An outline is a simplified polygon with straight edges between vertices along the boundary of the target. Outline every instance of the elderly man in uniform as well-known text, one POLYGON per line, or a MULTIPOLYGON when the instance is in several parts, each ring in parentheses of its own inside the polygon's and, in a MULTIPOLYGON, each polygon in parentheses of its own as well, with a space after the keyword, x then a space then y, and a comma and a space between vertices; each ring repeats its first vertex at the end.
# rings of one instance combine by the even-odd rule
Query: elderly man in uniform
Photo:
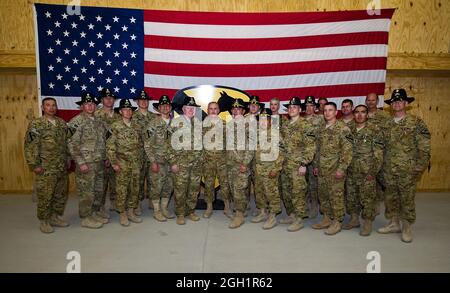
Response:
POLYGON ((43 116, 35 119, 31 121, 26 132, 24 148, 26 161, 35 174, 35 182, 37 198, 37 216, 40 221, 40 230, 44 233, 52 233, 54 230, 52 226, 59 227, 66 227, 70 225, 60 217, 64 214, 68 191, 68 183, 67 168, 68 164, 67 133, 67 127, 65 121, 56 116, 57 110, 57 104, 55 99, 51 98, 44 98, 42 101, 43 116))
POLYGON ((183 114, 173 120, 171 130, 172 135, 171 140, 171 146, 169 154, 169 161, 171 165, 171 170, 173 175, 175 206, 175 211, 177 218, 176 223, 180 225, 185 225, 185 216, 192 221, 199 221, 200 218, 195 214, 195 209, 200 188, 202 156, 202 143, 201 122, 195 117, 196 109, 201 107, 196 103, 195 98, 185 95, 182 108, 183 114))
POLYGON ((150 164, 150 182, 151 187, 149 197, 154 210, 153 217, 158 221, 163 222, 176 217, 173 213, 169 211, 168 205, 173 189, 173 180, 170 171, 170 167, 168 159, 168 155, 170 148, 170 132, 172 121, 171 115, 172 103, 167 95, 162 95, 157 103, 153 103, 153 107, 160 113, 155 118, 151 120, 147 128, 144 138, 144 147, 147 159, 150 164))
POLYGON ((322 221, 313 225, 312 228, 317 229, 326 229, 325 235, 334 235, 340 232, 345 215, 344 200, 344 191, 346 171, 352 160, 352 150, 353 136, 348 126, 342 121, 336 119, 337 111, 336 103, 328 102, 324 108, 324 116, 326 123, 319 130, 317 141, 317 150, 314 162, 314 173, 318 178, 318 190, 321 209, 324 215, 322 221))
POLYGON ((386 129, 385 144, 386 144, 383 169, 384 180, 386 184, 385 201, 386 209, 385 214, 386 218, 390 220, 386 226, 378 229, 378 233, 395 233, 402 232, 401 241, 408 243, 413 240, 412 229, 412 224, 416 221, 415 200, 416 182, 420 176, 428 166, 430 158, 430 145, 431 135, 429 129, 422 119, 416 116, 407 113, 406 108, 408 104, 414 101, 414 97, 408 97, 405 89, 397 89, 392 92, 391 99, 384 101, 390 105, 393 112, 393 117, 386 122, 386 129))
MULTIPOLYGON (((147 128, 155 116, 156 115, 148 110, 150 97, 148 95, 145 90, 141 90, 140 94, 133 99, 137 101, 138 110, 133 113, 133 121, 135 121, 139 127, 140 131, 144 139, 147 128)), ((143 150, 142 154, 143 158, 143 162, 139 177, 139 202, 138 206, 135 211, 136 215, 140 216, 142 212, 140 203, 146 198, 149 198, 149 194, 151 188, 150 179, 150 164, 145 155, 143 150)), ((153 208, 151 200, 149 199, 149 208, 153 208)))
MULTIPOLYGON (((115 201, 116 191, 115 182, 116 182, 114 170, 112 168, 109 161, 105 161, 104 180, 104 191, 101 198, 98 194, 94 204, 94 206, 99 215, 105 218, 109 218, 109 214, 105 210, 104 205, 105 207, 106 198, 109 197, 110 201, 110 210, 113 211, 115 210, 115 201)), ((103 122, 105 127, 110 134, 110 128, 113 122, 117 121, 121 119, 119 114, 114 111, 114 104, 117 97, 115 95, 109 88, 102 89, 100 97, 102 106, 95 111, 94 116, 98 119, 103 122)))
POLYGON ((307 165, 311 163, 314 157, 315 149, 315 133, 312 125, 300 116, 301 108, 301 101, 299 97, 292 97, 288 104, 283 105, 288 108, 288 113, 290 118, 289 122, 284 125, 281 131, 281 142, 282 152, 284 159, 282 171, 282 189, 283 199, 287 213, 292 220, 291 224, 287 230, 293 232, 300 230, 304 227, 303 218, 307 217, 306 200, 306 191, 307 187, 305 174, 306 176, 307 165))
POLYGON ((219 181, 222 198, 224 202, 224 214, 231 219, 233 215, 230 207, 231 195, 229 187, 228 178, 226 167, 226 146, 225 142, 226 128, 226 123, 218 115, 220 111, 219 106, 217 102, 209 102, 207 111, 208 115, 203 122, 203 142, 204 146, 203 155, 203 173, 205 184, 205 200, 207 204, 207 208, 202 217, 208 218, 212 216, 213 210, 213 198, 215 190, 215 180, 217 176, 219 181))
POLYGON ((113 169, 116 174, 116 190, 117 194, 116 203, 116 209, 120 216, 120 224, 123 226, 129 226, 129 221, 136 223, 141 223, 142 219, 134 213, 139 203, 139 176, 143 161, 142 154, 143 145, 142 138, 142 132, 138 123, 133 118, 133 111, 137 109, 131 105, 130 99, 121 99, 117 109, 122 117, 122 119, 111 124, 111 135, 106 142, 107 155, 113 169))
POLYGON ((91 93, 83 93, 81 97, 81 101, 76 102, 81 108, 82 112, 73 118, 68 124, 70 136, 68 140, 68 146, 70 153, 76 164, 75 178, 76 180, 77 192, 80 197, 79 206, 79 212, 82 227, 91 228, 100 228, 110 220, 97 212, 94 206, 94 201, 99 195, 103 195, 105 162, 106 162, 106 145, 107 130, 104 123, 94 115, 98 101, 91 93))
POLYGON ((370 236, 372 229, 372 222, 374 221, 376 214, 375 208, 376 204, 376 175, 381 168, 383 160, 383 153, 384 147, 380 130, 375 125, 367 123, 368 115, 368 108, 364 105, 358 105, 353 112, 354 114, 355 124, 350 126, 353 136, 353 154, 352 161, 347 171, 346 190, 346 211, 351 217, 348 223, 343 226, 343 229, 349 230, 360 226, 359 217, 361 216, 364 221, 360 231, 360 236, 370 236))

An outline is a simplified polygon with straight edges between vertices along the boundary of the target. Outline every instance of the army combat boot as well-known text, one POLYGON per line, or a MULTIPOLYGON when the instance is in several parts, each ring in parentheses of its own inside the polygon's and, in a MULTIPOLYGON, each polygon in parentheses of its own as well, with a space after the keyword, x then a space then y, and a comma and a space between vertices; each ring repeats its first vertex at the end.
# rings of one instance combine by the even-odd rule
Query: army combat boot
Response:
POLYGON ((331 225, 331 221, 329 217, 326 215, 324 215, 322 221, 313 225, 312 226, 313 229, 323 229, 327 228, 331 225))
POLYGON ((127 214, 129 221, 130 221, 134 223, 140 223, 142 222, 142 218, 139 217, 135 215, 134 210, 133 208, 129 208, 127 212, 127 214))
POLYGON ((83 218, 81 221, 81 226, 86 228, 97 229, 102 227, 103 225, 103 223, 97 221, 91 216, 90 216, 83 218))
POLYGON ((134 213, 136 216, 140 216, 142 215, 141 202, 139 202, 138 205, 138 207, 134 209, 134 213))
POLYGON ((287 229, 287 231, 292 232, 298 231, 304 227, 304 224, 302 218, 296 217, 295 218, 293 222, 287 229))
POLYGON ((69 225, 69 223, 60 218, 58 215, 54 214, 53 214, 50 219, 49 222, 50 225, 56 227, 68 227, 69 225))
POLYGON ((110 214, 106 211, 104 206, 102 206, 97 213, 99 216, 103 218, 110 219, 110 214))
POLYGON ((289 216, 280 220, 280 224, 292 224, 294 222, 295 218, 294 214, 292 213, 290 214, 289 215, 289 216))
POLYGON ((401 229, 398 217, 394 216, 389 222, 386 226, 383 227, 378 229, 377 232, 382 234, 395 233, 400 233, 401 231, 401 229))
POLYGON ((168 206, 169 202, 169 198, 162 198, 161 201, 161 207, 163 216, 168 219, 174 219, 175 217, 175 215, 169 211, 168 206))
POLYGON ((254 223, 259 223, 265 221, 267 217, 266 210, 264 209, 260 209, 258 213, 259 214, 257 214, 252 218, 251 222, 254 223))
POLYGON ((107 224, 109 221, 109 220, 100 216, 97 212, 93 212, 91 217, 96 221, 99 222, 103 224, 107 224))
POLYGON ((45 220, 41 220, 43 221, 40 221, 40 229, 42 233, 53 233, 54 231, 53 227, 50 225, 49 221, 45 220))
POLYGON ((364 220, 363 224, 360 230, 360 233, 358 233, 362 236, 369 236, 371 234, 372 228, 372 221, 370 220, 364 220))
POLYGON ((224 200, 224 213, 228 218, 232 219, 233 217, 233 212, 230 206, 230 204, 229 200, 224 200))
POLYGON ((349 230, 355 228, 360 227, 359 216, 358 214, 351 214, 351 217, 348 223, 344 225, 343 225, 342 229, 347 230, 349 230))
POLYGON ((119 219, 120 225, 124 226, 125 227, 129 226, 130 225, 127 214, 125 213, 127 212, 123 212, 121 213, 120 214, 119 219))
POLYGON ((330 236, 333 235, 334 235, 340 232, 342 226, 340 222, 336 220, 333 220, 330 226, 325 230, 325 234, 330 236))
POLYGON ((263 230, 264 229, 266 230, 271 229, 277 225, 276 214, 274 213, 270 213, 266 221, 263 226, 263 230))
POLYGON ((405 220, 402 220, 402 233, 401 240, 404 242, 408 243, 412 242, 413 239, 411 223, 405 220))
POLYGON ((190 213, 187 217, 189 220, 194 221, 198 221, 200 220, 200 216, 199 218, 195 213, 196 212, 194 212, 190 213))
POLYGON ((179 225, 185 225, 186 222, 184 216, 180 215, 181 216, 177 216, 176 223, 179 225))
POLYGON ((240 227, 244 222, 244 214, 242 212, 238 211, 236 211, 236 213, 233 219, 229 225, 229 228, 233 229, 236 228, 240 227))
POLYGON ((160 222, 164 222, 168 220, 166 218, 161 211, 160 207, 160 203, 159 200, 153 200, 153 210, 154 210, 153 214, 153 218, 160 222))
POLYGON ((213 212, 213 207, 212 202, 207 202, 207 207, 203 215, 204 218, 210 218, 212 216, 213 212))

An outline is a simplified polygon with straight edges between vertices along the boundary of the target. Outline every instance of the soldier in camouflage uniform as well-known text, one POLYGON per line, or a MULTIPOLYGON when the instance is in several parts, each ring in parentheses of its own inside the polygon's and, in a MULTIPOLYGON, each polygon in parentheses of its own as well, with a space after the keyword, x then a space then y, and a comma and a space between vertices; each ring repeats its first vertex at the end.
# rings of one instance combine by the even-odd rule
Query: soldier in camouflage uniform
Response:
POLYGON ((171 146, 168 159, 171 166, 171 170, 173 175, 175 206, 175 211, 177 218, 176 223, 180 225, 185 225, 185 217, 193 221, 197 221, 200 219, 195 213, 195 209, 200 188, 200 183, 202 168, 202 141, 201 122, 195 117, 196 109, 200 107, 195 101, 194 97, 185 96, 183 102, 183 114, 173 120, 171 128, 172 137, 171 138, 171 146))
POLYGON ((394 115, 391 119, 387 121, 386 128, 388 131, 385 138, 385 152, 383 168, 384 179, 386 184, 385 201, 386 208, 385 215, 390 221, 386 226, 378 230, 379 233, 396 233, 400 232, 400 219, 402 223, 401 231, 402 233, 401 240, 408 243, 413 239, 411 226, 415 221, 416 217, 415 206, 415 193, 417 180, 423 172, 428 166, 430 158, 430 145, 431 135, 424 121, 418 117, 406 113, 406 106, 410 103, 414 101, 414 98, 408 97, 404 89, 396 89, 393 92, 390 100, 384 101, 390 105, 394 115))
POLYGON ((288 228, 288 231, 293 232, 300 230, 304 227, 303 218, 307 216, 306 205, 306 191, 307 187, 305 173, 306 175, 306 166, 313 161, 315 150, 315 136, 314 129, 311 124, 307 122, 304 118, 300 117, 301 107, 301 100, 297 97, 292 97, 288 104, 283 105, 288 108, 288 113, 290 118, 289 123, 285 124, 281 131, 281 145, 284 159, 282 175, 282 189, 283 199, 286 209, 287 214, 293 219, 291 224, 288 228))
POLYGON ((240 227, 244 222, 244 213, 246 212, 248 201, 247 197, 248 192, 250 165, 254 156, 254 151, 250 147, 254 142, 250 142, 249 125, 243 115, 246 106, 242 99, 237 98, 232 105, 231 112, 233 119, 227 122, 226 135, 227 150, 226 155, 228 178, 236 212, 229 226, 232 229, 240 227))
MULTIPOLYGON (((312 218, 316 218, 319 212, 319 203, 318 194, 317 177, 313 173, 313 167, 312 163, 307 165, 307 173, 306 177, 308 185, 307 190, 307 203, 309 206, 309 213, 308 217, 312 219, 312 218)), ((309 122, 312 126, 316 137, 318 136, 318 132, 321 126, 325 124, 325 121, 322 115, 315 114, 315 110, 317 109, 318 105, 315 100, 315 96, 306 96, 303 104, 302 105, 304 112, 305 110, 304 116, 305 120, 309 122)))
POLYGON ((314 173, 318 178, 319 197, 321 208, 324 215, 322 222, 312 225, 313 229, 323 229, 327 228, 325 235, 333 235, 341 231, 343 221, 345 216, 344 199, 344 191, 346 171, 352 160, 352 149, 353 137, 349 128, 341 120, 336 120, 337 110, 336 104, 332 102, 328 102, 324 108, 324 116, 326 123, 319 131, 319 135, 317 139, 317 150, 314 162, 314 173))
MULTIPOLYGON (((107 159, 105 162, 104 175, 104 193, 96 195, 96 198, 94 202, 94 206, 99 215, 105 218, 109 219, 109 215, 104 208, 107 196, 110 200, 110 210, 113 211, 115 210, 115 203, 116 191, 115 182, 116 182, 114 170, 112 168, 110 163, 107 159)), ((102 89, 100 98, 101 98, 102 107, 100 107, 95 111, 94 116, 98 119, 104 123, 104 126, 107 130, 110 134, 110 128, 113 122, 118 121, 122 118, 120 116, 113 108, 116 97, 112 91, 107 88, 102 89)))
MULTIPOLYGON (((379 97, 376 93, 369 93, 366 97, 365 103, 368 108, 369 113, 368 114, 368 123, 373 124, 380 129, 382 136, 384 142, 384 135, 383 135, 386 131, 385 126, 387 122, 390 118, 388 111, 383 111, 382 109, 378 109, 378 105, 379 97)), ((376 181, 377 195, 376 214, 378 215, 380 212, 380 206, 384 199, 384 193, 385 185, 383 181, 382 168, 377 175, 376 181)))
POLYGON ((207 204, 207 208, 202 217, 208 218, 212 216, 213 210, 213 198, 215 190, 215 180, 217 176, 219 181, 222 198, 224 202, 224 213, 227 217, 232 218, 233 214, 230 207, 231 195, 229 187, 226 165, 226 151, 225 136, 226 126, 225 121, 221 119, 218 115, 220 111, 219 106, 217 102, 210 102, 208 105, 208 115, 203 122, 203 141, 204 145, 203 158, 203 174, 205 186, 205 200, 207 204))
MULTIPOLYGON (((150 122, 154 119, 156 115, 148 110, 150 97, 148 95, 145 90, 141 90, 140 95, 133 100, 136 100, 138 105, 138 109, 133 115, 133 120, 139 125, 139 129, 141 129, 142 137, 144 138, 150 122)), ((142 155, 144 159, 140 173, 139 186, 139 201, 142 202, 145 198, 149 198, 149 207, 153 209, 149 195, 151 187, 150 182, 151 182, 150 175, 150 163, 146 157, 143 150, 142 155)), ((139 216, 140 216, 142 212, 140 203, 134 213, 139 216)))
POLYGON ((68 184, 67 167, 68 161, 67 138, 67 128, 66 124, 63 120, 56 116, 57 110, 56 100, 52 98, 44 98, 42 101, 42 108, 44 115, 31 121, 26 132, 24 148, 25 156, 27 163, 36 175, 35 182, 37 197, 37 216, 40 221, 40 230, 44 233, 50 233, 54 231, 52 226, 61 227, 69 226, 68 223, 60 218, 63 214, 67 200, 68 192, 68 184))
POLYGON ((319 116, 323 116, 324 111, 324 107, 327 102, 328 104, 328 102, 327 98, 321 97, 318 100, 318 109, 316 114, 321 115, 319 116))
POLYGON ((142 132, 138 123, 132 118, 134 109, 136 110, 128 99, 121 99, 117 109, 122 117, 122 119, 111 124, 111 135, 108 139, 106 145, 107 156, 116 174, 116 209, 120 216, 120 224, 123 226, 129 226, 129 221, 136 223, 141 223, 142 219, 133 212, 137 207, 139 203, 139 176, 143 161, 142 151, 143 147, 142 136, 142 132))
POLYGON ((271 120, 271 124, 276 126, 280 129, 282 128, 283 124, 284 124, 288 121, 286 117, 279 113, 280 105, 280 99, 278 98, 272 98, 269 103, 270 109, 272 112, 271 120))
POLYGON ((368 108, 364 105, 358 105, 354 110, 355 125, 350 126, 353 136, 353 154, 352 161, 347 171, 346 188, 346 211, 351 217, 350 221, 342 228, 348 230, 360 226, 359 218, 360 214, 364 222, 360 232, 360 236, 370 236, 372 229, 372 224, 376 215, 375 211, 376 201, 376 175, 381 168, 383 159, 383 153, 384 147, 380 131, 375 125, 366 123, 368 118, 368 108))
POLYGON ((281 200, 279 190, 279 179, 283 161, 283 157, 280 150, 280 135, 279 128, 275 126, 271 127, 271 119, 272 111, 264 107, 258 116, 259 123, 258 144, 255 154, 255 186, 257 205, 263 207, 260 214, 252 219, 252 222, 257 223, 264 221, 263 229, 270 229, 276 226, 276 217, 281 211, 281 200), (268 218, 266 213, 268 213, 268 218))
POLYGON ((102 121, 94 116, 95 109, 98 102, 96 98, 90 93, 82 93, 81 101, 76 102, 81 108, 82 112, 76 116, 68 123, 69 131, 68 147, 71 155, 76 164, 76 171, 75 175, 78 196, 80 196, 79 207, 79 213, 82 227, 93 228, 101 228, 103 224, 108 223, 108 219, 103 217, 97 213, 94 204, 94 200, 103 194, 104 170, 106 158, 106 152, 105 143, 107 134, 107 130, 102 121))
POLYGON ((170 134, 172 119, 170 115, 172 107, 169 97, 166 95, 162 95, 157 103, 153 103, 153 107, 161 114, 150 121, 144 137, 144 147, 147 159, 150 164, 151 171, 150 176, 151 184, 150 195, 149 199, 152 203, 154 211, 153 216, 158 221, 163 222, 175 217, 168 209, 169 200, 173 190, 173 180, 170 171, 170 166, 168 161, 168 157, 170 148, 170 134))
POLYGON ((349 127, 354 126, 355 122, 354 120, 353 109, 353 101, 350 99, 344 99, 342 102, 341 106, 341 110, 342 116, 340 119, 341 120, 349 127))

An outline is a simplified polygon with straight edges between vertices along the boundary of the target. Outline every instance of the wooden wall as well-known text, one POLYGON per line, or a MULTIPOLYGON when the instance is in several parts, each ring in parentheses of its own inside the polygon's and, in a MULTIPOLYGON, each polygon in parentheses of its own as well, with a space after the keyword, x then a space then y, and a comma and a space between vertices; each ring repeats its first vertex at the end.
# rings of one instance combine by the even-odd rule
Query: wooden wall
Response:
MULTIPOLYGON (((449 132, 450 124, 447 120, 450 115, 450 0, 379 0, 383 8, 397 8, 391 24, 389 44, 388 72, 386 86, 386 97, 390 95, 391 89, 404 86, 417 99, 411 106, 411 111, 424 119, 432 133, 432 158, 429 170, 424 175, 419 183, 419 190, 438 191, 450 191, 450 157, 446 154, 450 147, 449 132)), ((30 0, 0 0, 0 193, 31 191, 33 178, 24 161, 23 154, 23 139, 26 126, 31 118, 38 114, 36 75, 35 72, 34 37, 32 14, 32 3, 36 2, 60 4, 66 4, 71 1, 55 0, 36 1, 30 0)), ((188 0, 81 0, 81 5, 173 10, 265 12, 272 11, 326 11, 366 9, 370 1, 366 0, 348 0, 342 1, 326 0, 307 1, 303 0, 188 0)))

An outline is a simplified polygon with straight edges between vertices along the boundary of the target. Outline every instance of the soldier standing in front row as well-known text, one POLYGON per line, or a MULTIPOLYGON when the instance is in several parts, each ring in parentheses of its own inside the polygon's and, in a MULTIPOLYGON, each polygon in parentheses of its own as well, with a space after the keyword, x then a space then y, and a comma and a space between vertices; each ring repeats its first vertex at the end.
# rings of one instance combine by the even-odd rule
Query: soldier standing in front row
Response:
POLYGON ((417 180, 429 164, 430 156, 430 145, 431 135, 424 121, 418 117, 406 113, 406 106, 415 99, 407 96, 405 89, 394 90, 390 99, 384 102, 390 105, 394 115, 391 119, 387 121, 386 128, 388 131, 385 138, 385 152, 383 168, 383 173, 386 186, 385 199, 386 210, 385 215, 390 221, 386 226, 378 230, 379 233, 395 233, 402 232, 401 240, 408 243, 413 240, 412 230, 411 227, 416 218, 415 203, 415 193, 417 180), (402 227, 400 229, 400 219, 402 223, 402 227))
POLYGON ((323 229, 327 228, 325 235, 334 235, 341 231, 342 224, 345 215, 344 200, 344 191, 346 171, 352 160, 352 147, 353 140, 351 132, 344 122, 336 119, 337 111, 336 103, 328 102, 324 107, 324 116, 326 124, 321 127, 317 141, 317 150, 314 162, 314 173, 318 178, 319 197, 321 209, 324 215, 322 221, 313 225, 312 229, 323 229))
POLYGON ((36 176, 35 182, 37 197, 37 216, 40 221, 40 230, 44 233, 52 233, 54 230, 52 226, 59 227, 66 227, 70 225, 60 218, 63 214, 67 200, 68 192, 68 182, 67 169, 68 161, 67 138, 67 127, 65 121, 56 116, 57 110, 56 100, 52 98, 44 98, 42 101, 42 108, 44 115, 31 121, 26 132, 24 148, 27 163, 32 169, 36 176))
POLYGON ((172 103, 167 95, 162 95, 157 103, 153 103, 153 107, 161 114, 153 119, 148 126, 144 138, 144 147, 147 158, 150 164, 150 177, 151 183, 150 196, 149 200, 151 201, 154 210, 153 217, 160 222, 164 222, 175 217, 168 209, 168 205, 173 189, 173 179, 170 172, 170 165, 168 159, 168 154, 171 146, 170 141, 170 132, 172 120, 170 115, 172 107, 172 103))
POLYGON ((91 228, 101 228, 104 224, 108 223, 108 219, 97 214, 93 204, 96 196, 103 194, 104 173, 106 157, 105 143, 107 132, 103 122, 98 119, 94 115, 98 101, 91 93, 83 93, 81 97, 81 101, 76 102, 80 107, 82 112, 78 115, 71 119, 68 125, 71 136, 68 140, 68 146, 71 156, 76 164, 75 178, 76 180, 77 192, 80 197, 79 206, 79 212, 82 227, 91 228))
POLYGON ((376 176, 381 168, 383 160, 383 151, 384 147, 380 130, 375 125, 366 123, 368 118, 368 108, 364 105, 359 105, 353 110, 355 124, 350 126, 353 136, 353 156, 352 161, 347 171, 346 190, 346 211, 351 217, 349 222, 343 226, 343 229, 349 230, 360 226, 359 218, 360 214, 364 222, 360 232, 360 236, 370 236, 372 229, 372 223, 376 216, 376 176))
POLYGON ((120 216, 120 224, 123 226, 129 226, 129 220, 134 223, 141 223, 142 219, 134 213, 139 203, 139 175, 142 167, 143 159, 142 152, 143 146, 142 137, 142 133, 138 123, 132 119, 133 111, 136 110, 128 99, 121 99, 117 109, 120 113, 122 119, 111 124, 111 135, 108 139, 106 144, 107 150, 107 155, 112 167, 116 174, 116 190, 117 194, 116 203, 116 209, 120 216))

